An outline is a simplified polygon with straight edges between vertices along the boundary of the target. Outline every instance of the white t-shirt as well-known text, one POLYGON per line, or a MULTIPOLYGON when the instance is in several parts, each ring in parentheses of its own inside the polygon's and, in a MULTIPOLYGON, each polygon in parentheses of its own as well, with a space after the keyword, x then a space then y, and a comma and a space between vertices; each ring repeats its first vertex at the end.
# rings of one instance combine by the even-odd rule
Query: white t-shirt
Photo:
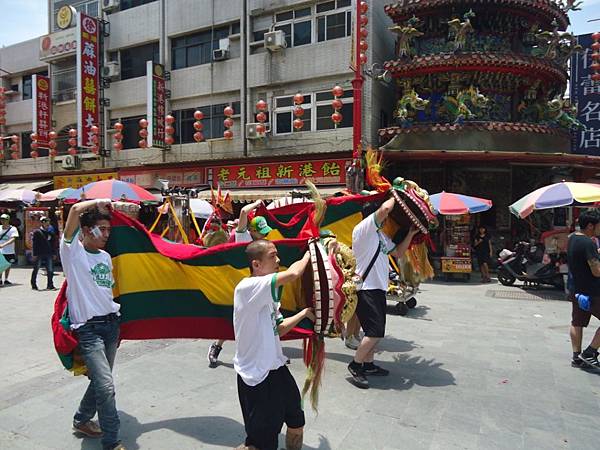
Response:
POLYGON ((241 243, 252 242, 253 240, 251 235, 249 231, 248 230, 241 232, 239 232, 236 228, 235 233, 235 243, 241 243))
POLYGON ((283 354, 277 327, 284 320, 279 310, 279 302, 280 290, 275 287, 277 273, 263 276, 244 278, 236 287, 234 294, 234 305, 233 320, 235 336, 236 352, 233 361, 235 370, 246 384, 250 386, 256 386, 266 378, 271 370, 275 370, 284 365, 287 359, 283 354))
POLYGON ((60 244, 60 253, 63 270, 68 283, 67 292, 70 322, 73 329, 80 327, 88 320, 95 316, 102 316, 119 311, 120 305, 113 301, 113 289, 114 281, 112 271, 112 263, 110 255, 101 249, 98 253, 87 252, 79 238, 79 230, 77 230, 70 242, 63 237, 60 244))
MULTIPOLYGON (((8 229, 4 229, 3 227, 0 227, 0 244, 4 244, 7 241, 12 238, 19 238, 19 233, 17 228, 11 225, 10 224, 8 229)), ((15 242, 13 242, 0 249, 1 253, 5 255, 11 255, 16 253, 15 248, 15 242)))
POLYGON ((380 250, 379 254, 369 273, 364 281, 360 290, 368 290, 377 289, 387 291, 389 280, 389 265, 388 256, 381 250, 380 245, 383 245, 386 250, 390 251, 396 246, 383 232, 378 229, 375 220, 375 214, 373 213, 364 219, 353 228, 352 241, 352 250, 356 259, 356 271, 358 275, 363 276, 375 253, 376 249, 380 250))

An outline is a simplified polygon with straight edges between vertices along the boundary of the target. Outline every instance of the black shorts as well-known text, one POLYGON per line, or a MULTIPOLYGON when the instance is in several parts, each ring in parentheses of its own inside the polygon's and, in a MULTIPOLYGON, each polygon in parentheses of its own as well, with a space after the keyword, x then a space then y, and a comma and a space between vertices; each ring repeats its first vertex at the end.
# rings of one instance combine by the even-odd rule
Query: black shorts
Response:
POLYGON ((254 446, 261 450, 278 450, 278 437, 284 423, 290 428, 302 428, 305 423, 304 413, 302 409, 300 392, 293 377, 285 365, 275 370, 270 371, 266 379, 256 386, 250 386, 244 383, 241 377, 237 376, 238 395, 242 411, 247 436, 245 446, 254 446))
POLYGON ((374 337, 381 338, 385 336, 386 316, 386 292, 382 290, 361 290, 357 292, 358 297, 358 301, 356 309, 356 313, 366 337, 374 337))
POLYGON ((16 254, 3 254, 3 255, 6 260, 12 264, 14 264, 18 261, 17 260, 16 254))
POLYGON ((591 297, 591 311, 586 311, 580 308, 579 304, 574 295, 569 295, 569 299, 572 303, 572 320, 571 324, 575 327, 582 327, 584 328, 588 326, 592 315, 600 320, 600 297, 591 297))

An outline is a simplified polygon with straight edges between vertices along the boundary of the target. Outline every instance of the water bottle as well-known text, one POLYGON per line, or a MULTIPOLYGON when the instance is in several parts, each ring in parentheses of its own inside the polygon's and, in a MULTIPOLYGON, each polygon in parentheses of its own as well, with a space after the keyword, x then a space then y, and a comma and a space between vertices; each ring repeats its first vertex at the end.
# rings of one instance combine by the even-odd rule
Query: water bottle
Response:
POLYGON ((575 294, 575 298, 577 299, 579 307, 583 310, 586 311, 590 311, 591 309, 590 298, 588 295, 582 294, 575 294))

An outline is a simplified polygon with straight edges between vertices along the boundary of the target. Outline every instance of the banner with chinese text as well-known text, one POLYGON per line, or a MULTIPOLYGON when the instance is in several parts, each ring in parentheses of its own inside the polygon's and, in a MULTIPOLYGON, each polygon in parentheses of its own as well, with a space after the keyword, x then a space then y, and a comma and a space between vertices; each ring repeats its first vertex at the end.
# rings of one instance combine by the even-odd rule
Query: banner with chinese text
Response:
POLYGON ((110 172, 106 173, 90 174, 55 176, 53 179, 54 183, 54 189, 72 188, 77 189, 88 184, 89 183, 103 180, 118 179, 118 173, 114 172, 110 172))
POLYGON ((573 54, 571 61, 571 70, 570 97, 573 103, 577 105, 577 119, 587 128, 575 131, 572 146, 572 153, 600 156, 600 82, 595 82, 590 78, 593 72, 590 67, 592 63, 591 55, 592 51, 591 46, 593 41, 590 34, 577 36, 577 43, 583 47, 583 51, 573 54))
POLYGON ((174 169, 138 170, 129 170, 125 169, 119 172, 119 176, 120 180, 136 184, 144 188, 155 187, 156 183, 158 179, 169 181, 169 186, 193 187, 204 183, 204 168, 199 168, 174 169))
POLYGON ((93 140, 92 126, 99 126, 99 49, 99 25, 98 20, 79 12, 77 22, 77 101, 78 145, 82 147, 91 147, 97 144, 93 140))
POLYGON ((156 64, 151 61, 147 61, 147 106, 148 128, 148 147, 164 148, 165 128, 166 88, 164 74, 164 66, 160 64, 156 64))
POLYGON ((48 147, 48 135, 52 127, 52 103, 50 79, 48 77, 39 75, 32 75, 33 119, 33 132, 38 135, 37 143, 41 147, 48 147))
POLYGON ((216 166, 207 168, 206 179, 215 187, 219 185, 224 188, 274 187, 303 185, 308 178, 315 184, 346 184, 346 166, 350 164, 350 160, 340 159, 328 160, 280 162, 258 164, 247 164, 227 166, 216 166))

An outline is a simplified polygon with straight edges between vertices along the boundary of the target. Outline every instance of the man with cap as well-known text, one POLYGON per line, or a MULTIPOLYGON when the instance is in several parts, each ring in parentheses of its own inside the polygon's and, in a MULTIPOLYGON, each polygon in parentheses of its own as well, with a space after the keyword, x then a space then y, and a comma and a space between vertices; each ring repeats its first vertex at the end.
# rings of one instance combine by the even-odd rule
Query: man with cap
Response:
MULTIPOLYGON (((12 264, 16 263, 17 259, 16 257, 15 242, 19 235, 17 228, 10 224, 10 216, 5 213, 0 216, 1 227, 0 228, 0 251, 8 262, 12 264)), ((8 279, 10 271, 10 265, 4 273, 4 281, 2 281, 2 276, 0 273, 0 285, 8 285, 12 284, 8 279)))
MULTIPOLYGON (((256 216, 248 223, 248 216, 262 204, 262 200, 258 200, 247 205, 241 210, 234 236, 234 243, 249 242, 260 239, 265 239, 272 230, 268 225, 265 218, 261 216, 256 216)), ((225 340, 217 340, 210 345, 207 357, 210 369, 218 366, 218 358, 225 340)))
POLYGON ((37 275, 42 264, 46 267, 47 275, 47 290, 56 290, 53 284, 53 261, 54 235, 49 228, 49 219, 43 215, 40 219, 41 226, 32 233, 32 254, 34 262, 34 266, 31 278, 31 288, 34 290, 38 290, 37 283, 37 275))

